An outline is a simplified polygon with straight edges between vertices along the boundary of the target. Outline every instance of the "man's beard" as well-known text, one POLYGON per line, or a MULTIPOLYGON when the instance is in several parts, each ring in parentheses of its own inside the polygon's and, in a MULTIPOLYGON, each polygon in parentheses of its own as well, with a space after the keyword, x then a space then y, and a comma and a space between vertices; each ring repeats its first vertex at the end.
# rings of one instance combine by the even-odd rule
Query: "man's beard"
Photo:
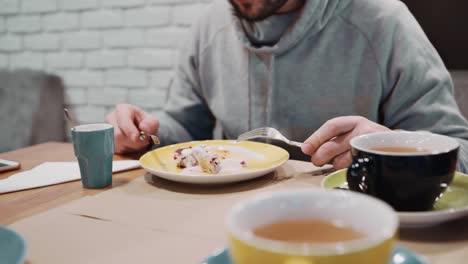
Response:
POLYGON ((232 11, 234 16, 238 17, 238 18, 248 22, 256 22, 261 21, 276 13, 280 9, 281 9, 288 0, 262 0, 262 2, 257 9, 255 13, 250 13, 247 11, 252 11, 253 8, 256 8, 251 4, 244 4, 241 9, 234 0, 229 0, 232 6, 232 11))

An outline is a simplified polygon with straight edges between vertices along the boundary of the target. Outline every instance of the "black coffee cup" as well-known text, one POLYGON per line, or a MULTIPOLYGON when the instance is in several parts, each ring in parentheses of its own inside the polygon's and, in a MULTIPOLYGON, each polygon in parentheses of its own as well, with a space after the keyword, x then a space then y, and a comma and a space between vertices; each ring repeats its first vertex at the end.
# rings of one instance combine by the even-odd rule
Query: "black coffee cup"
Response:
POLYGON ((392 131, 390 132, 382 132, 365 135, 353 138, 351 142, 353 161, 347 170, 347 180, 350 190, 368 194, 385 201, 398 211, 422 211, 431 210, 435 201, 444 191, 451 182, 454 176, 458 157, 459 143, 454 139, 446 136, 425 132, 392 131))

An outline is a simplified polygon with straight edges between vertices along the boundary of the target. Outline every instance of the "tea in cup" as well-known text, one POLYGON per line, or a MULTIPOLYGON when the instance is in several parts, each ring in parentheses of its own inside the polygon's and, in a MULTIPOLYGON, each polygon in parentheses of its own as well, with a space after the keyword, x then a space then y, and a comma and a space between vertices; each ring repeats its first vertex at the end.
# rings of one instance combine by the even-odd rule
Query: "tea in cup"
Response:
POLYGON ((347 172, 347 179, 348 185, 351 190, 368 194, 384 200, 398 211, 423 211, 432 209, 435 201, 441 195, 451 182, 455 173, 460 143, 454 139, 446 136, 425 132, 391 131, 393 132, 382 132, 365 135, 353 138, 351 142, 353 161, 347 172))
POLYGON ((230 254, 235 264, 256 264, 260 263, 277 264, 301 264, 305 263, 322 264, 340 264, 369 263, 369 259, 376 264, 383 264, 388 262, 393 246, 398 226, 398 218, 396 212, 385 203, 370 196, 348 191, 311 189, 302 189, 264 193, 250 199, 239 203, 232 208, 228 216, 227 221, 230 243, 230 254))

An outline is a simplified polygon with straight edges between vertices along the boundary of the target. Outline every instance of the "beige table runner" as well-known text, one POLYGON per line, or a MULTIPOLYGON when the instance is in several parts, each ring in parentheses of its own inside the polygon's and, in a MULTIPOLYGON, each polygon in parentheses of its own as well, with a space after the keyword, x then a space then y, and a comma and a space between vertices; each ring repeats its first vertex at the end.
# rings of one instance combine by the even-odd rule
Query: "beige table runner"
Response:
POLYGON ((289 179, 294 176, 301 177, 306 172, 311 180, 320 181, 310 177, 310 172, 319 170, 310 164, 291 161, 286 164, 275 173, 252 181, 224 186, 192 186, 159 179, 150 175, 143 176, 127 184, 99 194, 83 198, 65 205, 14 223, 11 227, 23 235, 28 243, 28 264, 43 263, 182 263, 198 263, 215 250, 226 245, 224 226, 224 214, 234 202, 247 196, 252 195, 260 189, 276 188, 283 185, 296 185, 295 180, 289 179))
POLYGON ((28 244, 27 264, 44 263, 66 263, 70 264, 77 263, 194 263, 204 257, 207 253, 220 245, 224 242, 214 239, 206 239, 199 237, 141 228, 64 213, 61 209, 55 209, 18 222, 11 226, 25 237, 28 244))
MULTIPOLYGON (((13 224, 12 227, 25 236, 30 245, 29 259, 31 264, 44 263, 68 263, 197 263, 214 250, 226 245, 224 222, 226 213, 233 204, 259 192, 290 188, 315 188, 320 186, 321 176, 313 176, 319 169, 306 162, 289 161, 273 174, 252 181, 223 186, 194 186, 166 181, 150 175, 146 175, 136 179, 128 184, 93 196, 84 198, 50 211, 13 224)), ((428 257, 434 263, 465 263, 468 258, 468 219, 461 219, 438 227, 413 230, 401 230, 401 244, 428 257)))

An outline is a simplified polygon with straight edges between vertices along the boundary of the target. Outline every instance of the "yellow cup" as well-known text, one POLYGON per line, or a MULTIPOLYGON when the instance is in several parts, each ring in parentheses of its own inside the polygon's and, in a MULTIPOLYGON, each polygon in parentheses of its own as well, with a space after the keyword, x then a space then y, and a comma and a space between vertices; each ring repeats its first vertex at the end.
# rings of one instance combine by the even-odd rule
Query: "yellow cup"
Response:
POLYGON ((313 189, 292 190, 264 193, 235 205, 228 214, 227 225, 230 244, 229 248, 234 264, 360 264, 364 263, 387 264, 390 257, 399 224, 397 214, 390 206, 375 198, 365 195, 348 191, 313 189), (283 220, 302 220, 309 219, 331 221, 343 224, 366 235, 362 238, 349 241, 326 243, 298 243, 275 241, 256 236, 252 231, 257 227, 283 220))

